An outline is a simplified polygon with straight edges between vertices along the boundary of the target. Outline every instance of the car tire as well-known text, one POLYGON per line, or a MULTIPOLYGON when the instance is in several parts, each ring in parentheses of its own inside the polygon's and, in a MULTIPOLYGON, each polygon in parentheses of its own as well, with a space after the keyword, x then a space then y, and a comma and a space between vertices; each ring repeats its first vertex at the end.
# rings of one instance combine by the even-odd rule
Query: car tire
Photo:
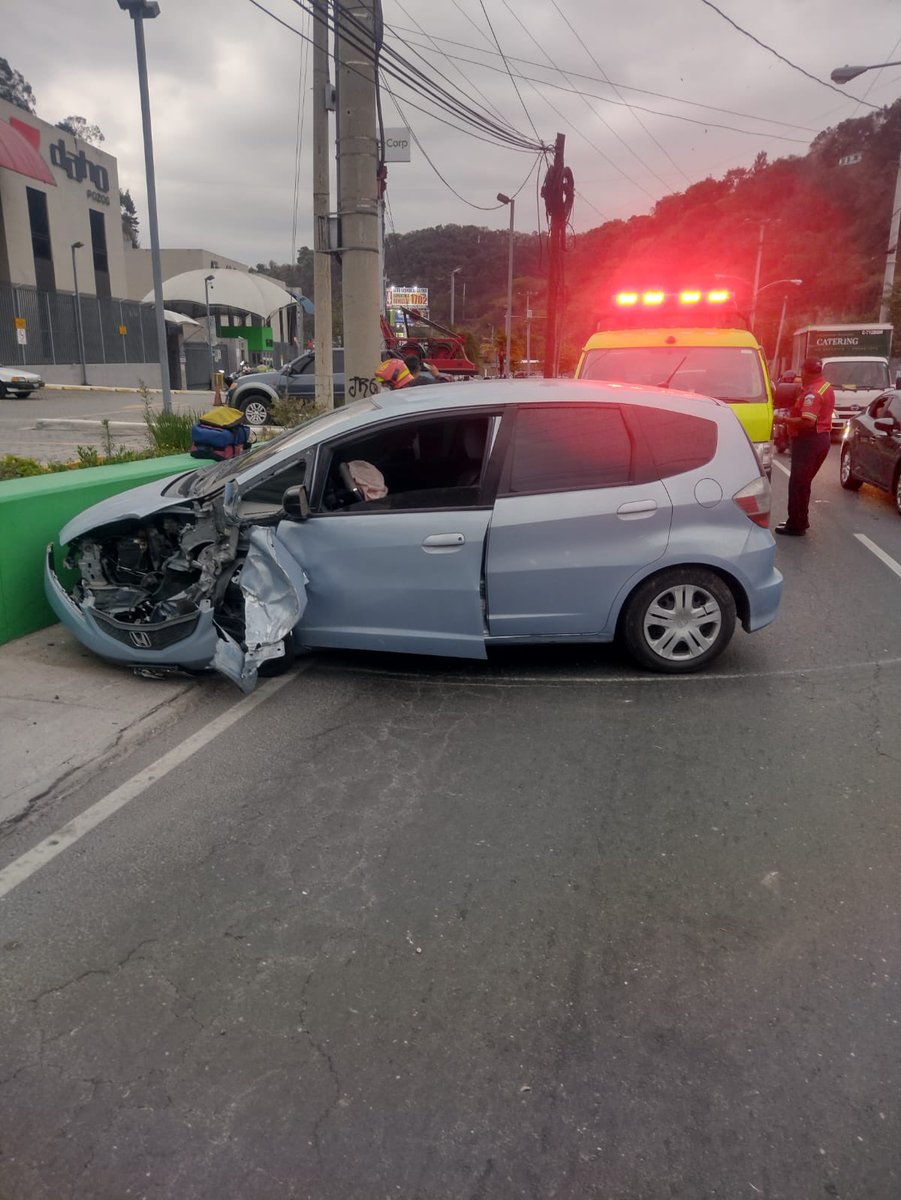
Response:
POLYGON ((850 445, 846 442, 842 448, 840 460, 840 481, 841 485, 845 490, 856 491, 861 488, 863 480, 854 474, 852 467, 850 445))
POLYGON ((269 423, 270 418, 268 401, 266 397, 258 393, 254 393, 241 400, 238 407, 244 412, 248 425, 259 428, 269 423))
POLYGON ((894 481, 893 492, 894 500, 897 512, 901 515, 901 466, 896 472, 894 481))
POLYGON ((680 567, 662 571, 646 580, 633 592, 624 606, 620 626, 621 637, 627 651, 638 664, 653 671, 671 674, 693 672, 706 666, 726 648, 734 632, 736 617, 735 599, 729 586, 715 573, 702 567, 680 567))
POLYGON ((23 391, 17 391, 13 393, 17 398, 22 399, 27 399, 31 394, 31 390, 27 390, 23 391))
POLYGON ((7 390, 5 385, 0 384, 0 399, 5 399, 7 396, 7 390))

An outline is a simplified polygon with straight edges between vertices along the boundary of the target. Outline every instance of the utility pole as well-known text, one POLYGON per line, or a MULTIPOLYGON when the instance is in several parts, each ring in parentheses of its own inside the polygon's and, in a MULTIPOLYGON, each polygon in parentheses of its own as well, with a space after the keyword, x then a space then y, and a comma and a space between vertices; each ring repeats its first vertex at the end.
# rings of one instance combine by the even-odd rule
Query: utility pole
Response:
POLYGON ((761 222, 759 228, 759 235, 751 304, 750 321, 749 319, 750 331, 754 331, 759 285, 763 248, 765 228, 765 224, 761 222))
POLYGON ((899 158, 890 224, 889 237, 879 318, 879 323, 887 323, 890 319, 890 305, 894 284, 899 238, 901 234, 901 156, 899 158))
POLYGON ((313 125, 314 311, 315 379, 315 404, 326 410, 334 408, 332 304, 332 263, 329 244, 329 212, 330 194, 329 179, 330 157, 328 112, 334 108, 334 95, 329 76, 328 49, 328 0, 313 0, 313 89, 314 93, 313 125))
POLYGON ((340 20, 336 11, 338 196, 342 271, 346 393, 350 400, 377 388, 373 376, 379 364, 382 340, 379 319, 382 308, 382 288, 379 245, 379 147, 376 132, 375 76, 376 39, 375 0, 357 0, 352 8, 342 7, 340 20))
POLYGON ((574 193, 574 181, 572 171, 564 165, 565 134, 557 133, 553 161, 547 171, 541 192, 550 226, 548 245, 548 279, 545 353, 543 373, 545 378, 552 378, 559 374, 561 306, 566 229, 572 209, 574 193))

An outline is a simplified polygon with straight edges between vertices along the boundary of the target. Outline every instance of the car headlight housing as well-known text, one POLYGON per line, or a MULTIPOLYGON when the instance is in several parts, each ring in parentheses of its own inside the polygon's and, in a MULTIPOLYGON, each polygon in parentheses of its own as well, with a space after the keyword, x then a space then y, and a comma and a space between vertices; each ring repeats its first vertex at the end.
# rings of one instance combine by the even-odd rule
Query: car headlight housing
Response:
POLYGON ((773 460, 773 444, 771 439, 766 441, 754 442, 753 444, 762 468, 767 475, 771 472, 773 460))

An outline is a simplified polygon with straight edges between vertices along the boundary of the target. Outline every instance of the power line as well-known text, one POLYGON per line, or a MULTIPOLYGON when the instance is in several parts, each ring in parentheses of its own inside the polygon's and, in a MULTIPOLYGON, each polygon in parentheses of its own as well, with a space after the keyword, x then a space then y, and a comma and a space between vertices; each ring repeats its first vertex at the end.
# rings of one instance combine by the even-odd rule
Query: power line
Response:
POLYGON ((604 80, 612 87, 617 96, 627 104, 634 118, 647 135, 681 175, 689 184, 693 182, 686 173, 654 135, 649 130, 636 111, 622 95, 616 85, 610 83, 609 77, 593 54, 586 40, 579 35, 559 6, 558 0, 551 0, 555 8, 577 40, 586 52, 594 65, 600 72, 604 80))
MULTIPOLYGON (((441 181, 457 198, 470 207, 482 211, 493 211, 505 206, 500 203, 489 205, 481 205, 469 200, 456 190, 444 176, 432 160, 413 129, 398 100, 390 88, 386 84, 386 89, 405 127, 410 129, 410 135, 419 150, 433 171, 441 181)), ((539 155, 536 159, 523 182, 514 194, 514 197, 519 193, 528 181, 543 155, 539 155)))
POLYGON ((502 50, 496 34, 486 10, 484 0, 479 0, 480 5, 487 24, 498 51, 503 60, 512 84, 525 114, 534 133, 537 140, 541 141, 531 116, 527 108, 502 50))
MULTIPOLYGON (((600 120, 604 125, 652 176, 669 192, 669 185, 638 154, 605 119, 602 115, 594 110, 584 94, 578 93, 590 112, 600 120)), ((652 199, 657 200, 650 191, 633 179, 597 146, 572 122, 566 122, 598 153, 633 186, 642 191, 652 199)), ((549 54, 533 35, 520 16, 521 27, 536 47, 544 54, 554 71, 568 79, 566 72, 559 68, 549 54)), ((545 101, 562 120, 566 119, 545 97, 545 101)), ((507 0, 503 0, 506 8, 516 17, 507 0)), ((537 91, 535 81, 529 80, 533 87, 537 91)))
POLYGON ((878 107, 847 93, 847 91, 832 84, 810 73, 787 58, 770 46, 742 27, 710 0, 701 0, 701 2, 714 11, 739 32, 770 53, 787 65, 811 80, 842 95, 847 99, 854 99, 872 109, 878 109, 878 107))
MULTIPOLYGON (((517 78, 575 95, 586 96, 599 102, 617 107, 631 107, 650 114, 699 126, 706 129, 715 128, 759 138, 764 137, 808 146, 810 138, 795 138, 767 131, 751 130, 718 122, 689 117, 681 114, 664 112, 638 105, 629 105, 622 101, 554 83, 546 79, 539 79, 520 73, 517 78)), ((481 63, 483 69, 503 74, 504 70, 489 63, 481 63)), ((790 128, 806 129, 783 122, 771 122, 790 128)), ((572 72, 574 78, 593 78, 572 72)), ((548 69, 539 63, 534 65, 541 69, 548 69)), ((412 43, 408 43, 414 50, 419 48, 412 43)), ((812 128, 808 132, 817 133, 820 131, 812 128)), ((597 84, 604 81, 593 79, 597 84)), ((755 120, 764 120, 761 118, 748 118, 755 120)), ((451 59, 456 56, 445 55, 451 59)), ((526 61, 512 59, 510 61, 526 61)), ((477 46, 470 49, 478 50, 477 46)))
MULTIPOLYGON (((573 79, 581 79, 606 85, 619 91, 633 92, 690 106, 721 114, 797 130, 802 132, 819 133, 818 129, 776 119, 759 116, 729 109, 625 84, 575 71, 568 71, 567 75, 573 79)), ((437 35, 430 35, 430 40, 482 54, 491 54, 496 56, 496 52, 437 35)), ((546 69, 542 63, 508 54, 508 61, 522 65, 546 69)), ((398 25, 389 27, 395 35, 418 32, 398 25)), ((658 110, 642 109, 640 110, 662 116, 673 115, 658 110)), ((399 38, 413 49, 421 49, 416 44, 399 38)), ((456 61, 458 56, 446 54, 447 59, 456 61)), ((472 61, 461 57, 460 61, 472 61)))
POLYGON ((308 41, 304 43, 298 78, 298 108, 295 147, 295 163, 292 217, 291 254, 290 261, 293 265, 296 261, 296 247, 300 182, 300 167, 303 139, 303 126, 305 113, 306 91, 306 80, 308 71, 309 51, 310 47, 308 41))

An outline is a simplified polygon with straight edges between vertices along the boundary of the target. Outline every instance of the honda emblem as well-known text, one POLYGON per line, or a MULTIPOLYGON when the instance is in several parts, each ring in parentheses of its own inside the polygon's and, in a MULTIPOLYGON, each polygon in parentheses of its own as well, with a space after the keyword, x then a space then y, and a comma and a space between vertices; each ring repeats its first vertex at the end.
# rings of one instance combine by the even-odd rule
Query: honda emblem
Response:
POLYGON ((150 635, 144 632, 130 632, 130 638, 135 647, 139 648, 148 649, 152 648, 152 643, 150 635))

